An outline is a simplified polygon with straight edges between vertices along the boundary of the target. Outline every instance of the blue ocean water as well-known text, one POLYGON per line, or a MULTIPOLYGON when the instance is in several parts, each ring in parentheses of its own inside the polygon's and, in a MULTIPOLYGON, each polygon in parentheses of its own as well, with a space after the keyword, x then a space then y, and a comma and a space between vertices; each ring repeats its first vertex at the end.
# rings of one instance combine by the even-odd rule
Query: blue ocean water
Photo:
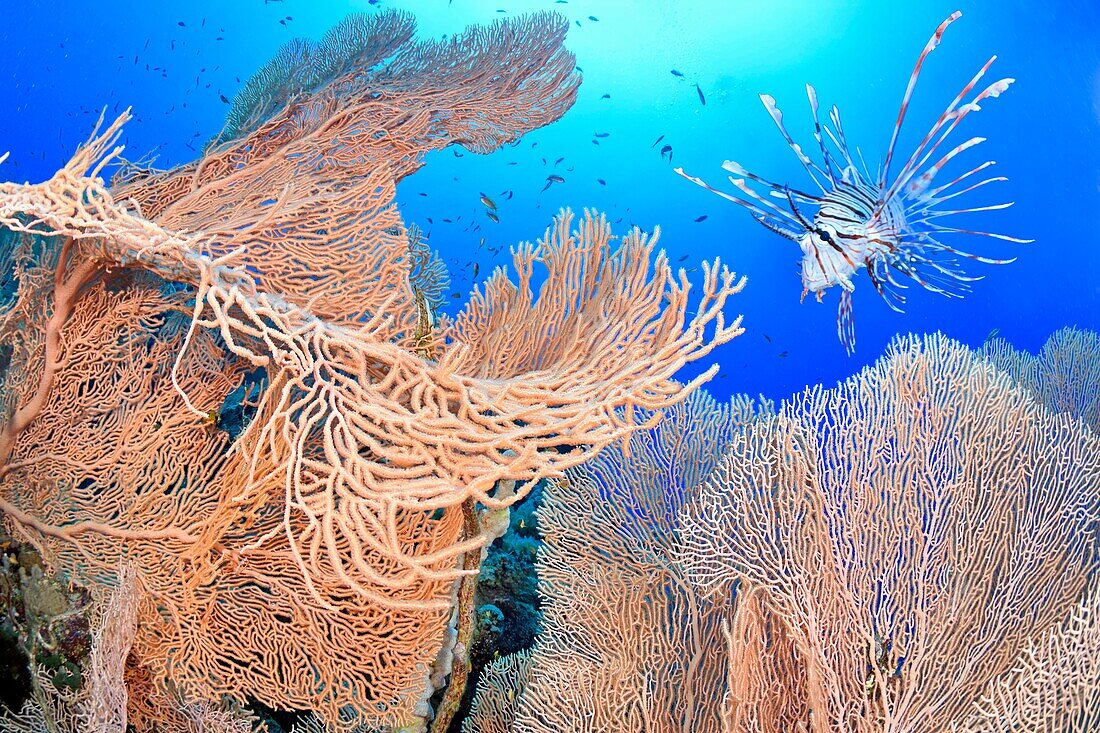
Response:
POLYGON ((88 135, 100 110, 135 109, 124 136, 129 158, 156 150, 161 168, 190 161, 222 126, 229 102, 252 73, 293 36, 316 38, 347 14, 394 7, 415 14, 422 38, 454 33, 467 26, 536 10, 556 10, 573 22, 567 42, 585 77, 576 103, 558 122, 524 136, 519 144, 482 157, 454 147, 428 155, 426 167, 399 184, 398 204, 407 223, 420 223, 449 264, 459 306, 474 283, 508 260, 508 246, 539 237, 561 206, 605 210, 620 235, 633 223, 648 231, 661 226, 661 246, 699 282, 699 261, 719 257, 750 280, 729 311, 743 314, 747 332, 697 366, 722 365, 710 388, 719 397, 738 391, 781 398, 811 383, 833 384, 876 358, 895 333, 941 331, 975 347, 994 330, 1017 346, 1036 351, 1053 331, 1070 324, 1100 330, 1100 66, 1100 4, 1086 0, 1003 0, 907 2, 580 0, 381 0, 377 3, 311 0, 163 3, 26 1, 8 4, 0 33, 0 149, 12 152, 0 171, 3 180, 38 181, 50 176, 88 135), (965 299, 953 300, 911 287, 905 314, 891 312, 863 273, 855 279, 856 354, 849 358, 835 336, 837 290, 799 304, 798 246, 763 229, 744 210, 690 184, 672 172, 677 165, 712 182, 723 182, 722 161, 732 158, 758 174, 805 189, 811 185, 758 99, 759 92, 774 95, 796 140, 814 150, 804 83, 814 83, 824 109, 839 105, 849 142, 859 147, 872 170, 882 160, 913 63, 934 28, 956 8, 963 12, 924 67, 896 153, 904 160, 948 102, 992 54, 999 56, 987 78, 1016 78, 1008 92, 966 119, 953 136, 956 143, 974 135, 989 139, 954 162, 956 174, 990 158, 1009 180, 962 198, 972 206, 1014 200, 1013 208, 960 217, 960 226, 1036 239, 1032 245, 958 236, 952 243, 987 256, 1019 258, 1005 267, 969 263, 968 272, 985 276, 965 299), (497 201, 500 223, 487 220, 480 192, 497 201), (542 191, 551 172, 566 180, 542 191))

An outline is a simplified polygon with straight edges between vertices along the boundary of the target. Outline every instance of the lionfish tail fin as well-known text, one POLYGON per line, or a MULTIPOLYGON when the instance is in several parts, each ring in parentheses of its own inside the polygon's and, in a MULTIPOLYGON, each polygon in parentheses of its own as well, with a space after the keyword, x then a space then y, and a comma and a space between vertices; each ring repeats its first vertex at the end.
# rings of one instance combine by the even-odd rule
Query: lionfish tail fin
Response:
POLYGON ((840 294, 837 317, 837 329, 838 337, 845 348, 848 356, 854 355, 856 341, 852 295, 851 291, 844 289, 840 294))

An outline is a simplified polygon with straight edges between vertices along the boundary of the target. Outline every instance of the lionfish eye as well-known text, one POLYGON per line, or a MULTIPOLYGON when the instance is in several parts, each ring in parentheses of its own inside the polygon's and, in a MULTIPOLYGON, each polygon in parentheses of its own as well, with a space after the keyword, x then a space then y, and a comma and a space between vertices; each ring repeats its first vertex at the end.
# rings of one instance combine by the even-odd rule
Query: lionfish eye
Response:
POLYGON ((823 228, 818 227, 814 230, 827 244, 833 245, 834 243, 831 236, 829 232, 823 228))

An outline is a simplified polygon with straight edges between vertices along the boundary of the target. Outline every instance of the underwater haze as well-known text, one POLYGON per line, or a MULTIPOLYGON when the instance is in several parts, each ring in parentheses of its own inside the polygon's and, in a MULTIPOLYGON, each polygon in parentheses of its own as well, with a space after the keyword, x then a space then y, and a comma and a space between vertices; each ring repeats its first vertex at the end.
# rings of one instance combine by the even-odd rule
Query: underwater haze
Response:
POLYGON ((0 41, 0 733, 219 731, 285 733, 788 733, 1094 733, 1100 729, 1100 2, 1092 1, 552 0, 234 0, 175 2, 7 2, 0 41))
POLYGON ((559 120, 485 156, 454 146, 428 154, 425 167, 399 183, 397 203, 405 222, 420 225, 449 266, 453 312, 496 265, 510 265, 509 246, 539 237, 561 207, 604 210, 620 236, 632 225, 661 232, 660 247, 698 283, 701 261, 719 257, 749 281, 729 310, 743 314, 746 333, 683 372, 685 378, 717 361, 722 369, 709 387, 718 397, 741 392, 781 399, 811 383, 834 384, 877 358, 895 334, 940 332, 977 347, 994 331, 1019 348, 1035 351, 1061 326, 1100 329, 1100 52, 1100 4, 1086 0, 903 2, 580 0, 381 0, 377 3, 310 0, 156 3, 21 0, 10 4, 0 34, 5 52, 0 78, 0 149, 12 151, 3 168, 3 179, 34 182, 48 178, 89 134, 102 108, 111 116, 129 106, 136 117, 123 131, 128 158, 155 151, 161 169, 193 160, 222 126, 229 104, 248 78, 289 38, 318 38, 348 13, 393 8, 414 14, 420 37, 437 37, 500 18, 544 9, 563 13, 572 23, 565 43, 584 76, 575 105, 559 120), (896 166, 905 160, 945 107, 990 56, 998 56, 986 79, 1015 78, 1009 90, 963 120, 949 142, 980 136, 988 140, 951 161, 956 175, 988 159, 997 161, 992 173, 1009 178, 959 198, 971 207, 1013 201, 1009 209, 959 215, 956 226, 1035 240, 1027 244, 954 234, 949 244, 988 258, 1016 260, 1003 266, 966 261, 965 274, 982 277, 963 298, 946 298, 910 282, 903 314, 892 312, 862 271, 853 278, 856 349, 850 358, 836 336, 837 286, 800 304, 799 246, 759 225, 745 209, 711 194, 674 173, 676 167, 731 192, 722 161, 733 160, 762 177, 806 191, 813 185, 760 102, 760 93, 773 95, 794 140, 819 161, 804 84, 814 84, 824 113, 837 104, 848 140, 874 172, 882 161, 913 64, 935 27, 956 8, 963 13, 924 65, 897 147, 896 166), (495 201, 499 223, 489 220, 480 193, 495 201))

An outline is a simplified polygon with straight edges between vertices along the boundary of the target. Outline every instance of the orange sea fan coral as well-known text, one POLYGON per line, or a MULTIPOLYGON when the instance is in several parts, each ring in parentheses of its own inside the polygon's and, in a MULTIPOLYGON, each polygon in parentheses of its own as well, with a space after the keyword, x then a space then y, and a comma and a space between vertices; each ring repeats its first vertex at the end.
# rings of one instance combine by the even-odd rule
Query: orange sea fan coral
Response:
MULTIPOLYGON (((459 318, 440 327, 438 360, 423 359, 411 338, 417 321, 404 228, 392 206, 392 171, 408 165, 401 146, 329 167, 329 133, 371 114, 329 88, 360 78, 352 71, 311 93, 332 96, 324 136, 277 125, 281 113, 255 123, 256 146, 246 151, 226 142, 192 167, 164 174, 132 174, 110 191, 97 176, 110 161, 126 114, 93 139, 51 180, 37 185, 0 184, 0 220, 21 269, 19 294, 0 320, 0 332, 11 340, 0 393, 10 416, 0 433, 0 506, 9 524, 45 548, 56 569, 108 586, 120 558, 130 558, 147 594, 132 654, 157 683, 199 700, 252 697, 276 708, 314 708, 331 724, 355 719, 400 726, 422 715, 429 666, 440 646, 463 556, 480 550, 487 537, 463 531, 463 506, 473 501, 497 509, 520 499, 532 482, 576 464, 639 429, 630 412, 635 405, 658 409, 674 404, 698 385, 672 382, 674 370, 742 332, 738 321, 724 323, 722 307, 744 284, 717 263, 708 266, 695 313, 688 316, 688 282, 652 251, 656 240, 634 230, 615 248, 606 219, 587 213, 575 228, 565 212, 538 245, 517 248, 518 288, 499 272, 459 318), (215 422, 226 398, 256 368, 267 378, 250 407, 254 417, 233 441, 215 422), (549 274, 537 300, 527 291, 535 264, 545 264, 549 274), (263 131, 284 136, 282 146, 254 158, 263 131), (334 295, 317 283, 347 272, 350 284, 334 295), (517 493, 497 498, 493 485, 502 478, 522 482, 517 493), (231 148, 242 155, 239 168, 218 157, 231 148)), ((504 111, 490 136, 461 133, 474 146, 519 133, 554 95, 520 103, 510 96, 533 93, 527 83, 506 74, 466 81, 491 87, 480 99, 489 107, 532 104, 536 112, 504 111)), ((528 20, 471 36, 470 43, 491 54, 539 29, 528 20)), ((417 94, 413 78, 392 73, 401 94, 368 98, 367 108, 417 94)), ((439 122, 444 130, 478 125, 472 120, 439 122)), ((457 84, 459 63, 437 76, 457 84)), ((557 100, 571 100, 570 79, 551 76, 567 90, 557 100)), ((475 89, 462 88, 463 106, 478 98, 475 89)), ((393 69, 413 63, 398 53, 393 69)))
MULTIPOLYGON (((739 604, 745 595, 776 623, 787 648, 775 657, 786 674, 782 685, 762 685, 751 668, 732 676, 731 730, 761 730, 761 712, 783 711, 810 731, 1036 730, 1028 721, 1069 721, 1090 703, 1069 683, 1064 696, 1034 688, 1043 678, 1033 661, 1048 642, 1078 649, 1062 668, 1094 676, 1083 662, 1095 640, 1072 618, 1097 558, 1097 518, 1100 514, 1100 439, 1076 418, 1051 412, 977 354, 940 335, 899 339, 883 359, 835 389, 812 388, 784 405, 775 419, 750 425, 683 515, 686 572, 698 586, 725 594, 736 584, 739 604), (1019 718, 990 725, 999 711, 1019 718)), ((758 626, 759 612, 738 620, 758 626)))
POLYGON ((236 100, 225 129, 197 161, 165 172, 126 169, 111 188, 115 198, 166 229, 205 233, 206 254, 214 258, 236 251, 234 263, 252 273, 260 290, 278 294, 331 322, 358 322, 385 313, 387 322, 373 324, 382 337, 411 336, 415 313, 406 277, 409 265, 402 221, 392 202, 396 183, 419 168, 426 153, 457 143, 477 152, 488 152, 554 120, 572 105, 580 79, 574 56, 561 45, 569 24, 559 15, 539 14, 472 28, 445 41, 415 41, 413 18, 393 10, 376 14, 350 16, 315 45, 303 40, 290 43, 250 81, 236 100))

